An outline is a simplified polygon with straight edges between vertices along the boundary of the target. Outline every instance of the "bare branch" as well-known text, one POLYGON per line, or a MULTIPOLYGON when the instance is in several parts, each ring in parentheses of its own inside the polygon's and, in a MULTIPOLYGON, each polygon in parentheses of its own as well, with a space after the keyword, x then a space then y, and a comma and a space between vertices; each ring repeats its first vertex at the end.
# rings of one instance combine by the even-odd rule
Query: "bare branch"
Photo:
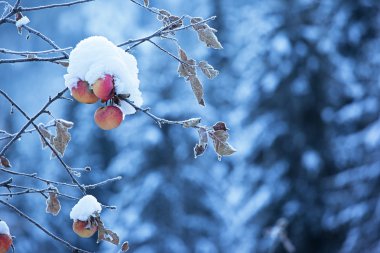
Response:
POLYGON ((94 0, 78 0, 80 1, 76 1, 59 4, 54 4, 41 6, 33 7, 21 7, 17 8, 17 11, 22 12, 34 11, 39 10, 56 8, 63 7, 68 7, 70 6, 79 4, 89 2, 96 1, 94 0))

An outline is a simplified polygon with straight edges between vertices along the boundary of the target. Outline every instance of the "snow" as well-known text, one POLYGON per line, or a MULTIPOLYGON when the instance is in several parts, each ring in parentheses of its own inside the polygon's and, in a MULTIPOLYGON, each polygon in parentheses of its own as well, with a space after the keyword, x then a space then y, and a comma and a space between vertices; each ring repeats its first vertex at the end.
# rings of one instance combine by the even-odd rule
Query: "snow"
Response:
POLYGON ((2 221, 0 221, 0 234, 3 234, 10 235, 10 233, 8 225, 7 226, 6 222, 2 221))
POLYGON ((22 18, 16 21, 16 27, 18 27, 18 28, 29 23, 30 21, 28 17, 27 16, 23 16, 22 18))
MULTIPOLYGON (((126 52, 112 43, 107 38, 100 36, 93 36, 80 41, 70 54, 69 61, 68 73, 64 76, 65 80, 65 84, 70 90, 75 87, 79 80, 85 80, 91 85, 98 79, 104 77, 106 73, 111 75, 114 77, 114 81, 116 94, 130 94, 129 99, 134 102, 135 105, 140 106, 142 105, 143 101, 139 87, 140 82, 138 78, 138 73, 137 62, 134 56, 126 52)), ((124 114, 132 114, 136 112, 134 108, 122 100, 121 105, 124 114)))
POLYGON ((95 216, 95 213, 100 213, 102 209, 100 204, 94 196, 90 195, 85 195, 87 196, 82 197, 78 202, 72 209, 70 213, 70 218, 74 220, 78 220, 85 221, 91 216, 95 216))

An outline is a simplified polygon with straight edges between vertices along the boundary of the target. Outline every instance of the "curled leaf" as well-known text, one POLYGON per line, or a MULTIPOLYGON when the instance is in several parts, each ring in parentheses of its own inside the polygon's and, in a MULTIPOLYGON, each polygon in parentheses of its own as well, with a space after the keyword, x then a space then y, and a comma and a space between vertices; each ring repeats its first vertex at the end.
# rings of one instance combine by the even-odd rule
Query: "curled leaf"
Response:
POLYGON ((144 6, 147 7, 149 6, 149 0, 144 0, 144 6))
POLYGON ((192 89, 196 97, 199 104, 203 106, 205 106, 205 102, 203 98, 203 87, 199 79, 195 74, 194 76, 190 76, 189 79, 192 89))
POLYGON ((42 145, 42 149, 46 148, 47 144, 46 145, 46 141, 50 141, 48 142, 51 143, 54 136, 51 134, 45 126, 45 125, 41 123, 38 125, 38 129, 42 136, 40 136, 41 143, 42 145))
MULTIPOLYGON (((52 140, 52 144, 58 153, 62 156, 63 156, 69 141, 71 140, 71 136, 67 129, 72 128, 73 124, 74 123, 60 119, 55 121, 56 127, 56 135, 52 140)), ((52 157, 55 157, 54 153, 52 153, 52 157)))
POLYGON ((200 61, 198 64, 199 67, 204 74, 210 79, 212 79, 216 77, 219 73, 219 71, 214 69, 207 61, 200 61))
POLYGON ((213 142, 214 149, 218 156, 218 160, 221 160, 222 157, 225 156, 231 155, 236 152, 236 149, 230 145, 227 141, 229 137, 229 135, 227 131, 228 129, 224 122, 218 122, 213 126, 213 130, 209 131, 208 133, 213 142))
POLYGON ((105 228, 104 225, 99 216, 98 216, 95 218, 98 226, 98 234, 97 243, 98 243, 102 240, 104 240, 116 245, 120 244, 119 243, 119 239, 118 235, 114 232, 110 230, 105 228))
POLYGON ((199 138, 199 142, 195 145, 194 150, 194 157, 196 158, 204 153, 207 148, 208 144, 208 140, 207 129, 203 127, 200 127, 198 130, 199 138))
POLYGON ((198 23, 203 21, 203 18, 197 17, 191 19, 191 23, 193 24, 193 28, 198 34, 198 36, 199 40, 205 43, 207 47, 210 47, 216 49, 221 49, 223 48, 216 35, 214 34, 218 31, 216 29, 212 28, 205 23, 198 24, 198 23))
POLYGON ((59 203, 58 197, 58 193, 57 195, 58 190, 55 186, 53 189, 52 187, 53 192, 49 192, 49 196, 47 200, 46 201, 46 212, 49 213, 50 213, 55 216, 60 212, 61 208, 60 201, 59 203))

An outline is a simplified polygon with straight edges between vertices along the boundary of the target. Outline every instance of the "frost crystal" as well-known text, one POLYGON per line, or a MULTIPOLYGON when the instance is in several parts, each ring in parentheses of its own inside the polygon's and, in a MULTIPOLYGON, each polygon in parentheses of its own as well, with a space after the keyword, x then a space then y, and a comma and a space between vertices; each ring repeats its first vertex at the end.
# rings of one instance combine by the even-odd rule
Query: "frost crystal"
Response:
POLYGON ((78 220, 85 221, 91 216, 93 216, 97 213, 100 213, 102 209, 100 204, 94 196, 90 195, 85 195, 87 196, 82 197, 78 202, 72 209, 70 213, 70 218, 74 220, 78 220))
MULTIPOLYGON (((126 52, 122 49, 118 47, 104 37, 100 36, 93 36, 80 41, 70 54, 69 61, 68 73, 64 76, 65 80, 65 84, 70 90, 77 85, 78 80, 86 80, 91 86, 98 78, 102 78, 106 74, 112 75, 114 79, 115 89, 116 94, 128 94, 130 95, 129 99, 137 106, 141 106, 143 102, 139 88, 139 84, 137 62, 134 56, 126 52)), ((124 114, 131 114, 135 113, 135 109, 122 100, 120 106, 124 114)))
POLYGON ((30 21, 28 17, 27 16, 23 16, 22 18, 16 21, 16 27, 18 27, 18 28, 29 23, 30 21))
POLYGON ((5 234, 10 235, 10 233, 8 225, 7 226, 6 222, 2 221, 0 221, 0 234, 5 234))

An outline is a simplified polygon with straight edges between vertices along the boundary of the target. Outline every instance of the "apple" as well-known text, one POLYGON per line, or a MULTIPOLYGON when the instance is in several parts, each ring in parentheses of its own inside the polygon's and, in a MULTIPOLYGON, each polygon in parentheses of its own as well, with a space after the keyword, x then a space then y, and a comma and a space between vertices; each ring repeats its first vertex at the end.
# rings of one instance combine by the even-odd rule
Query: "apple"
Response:
POLYGON ((106 101, 112 98, 114 94, 114 87, 113 78, 111 75, 107 74, 102 78, 99 78, 92 86, 93 91, 95 95, 103 101, 106 101))
POLYGON ((12 244, 12 239, 10 235, 6 234, 0 234, 0 253, 6 253, 8 251, 12 244))
POLYGON ((119 126, 121 123, 123 119, 123 114, 120 108, 115 106, 104 106, 106 107, 101 107, 97 109, 94 115, 94 119, 96 123, 101 129, 106 130, 110 130, 119 126))
POLYGON ((98 228, 94 223, 93 225, 90 221, 86 221, 76 220, 73 223, 73 231, 79 236, 84 238, 88 238, 94 235, 98 228))
POLYGON ((71 91, 72 96, 79 102, 89 104, 96 103, 98 100, 98 98, 93 92, 90 88, 88 82, 80 80, 79 82, 78 80, 76 87, 73 87, 71 91))

